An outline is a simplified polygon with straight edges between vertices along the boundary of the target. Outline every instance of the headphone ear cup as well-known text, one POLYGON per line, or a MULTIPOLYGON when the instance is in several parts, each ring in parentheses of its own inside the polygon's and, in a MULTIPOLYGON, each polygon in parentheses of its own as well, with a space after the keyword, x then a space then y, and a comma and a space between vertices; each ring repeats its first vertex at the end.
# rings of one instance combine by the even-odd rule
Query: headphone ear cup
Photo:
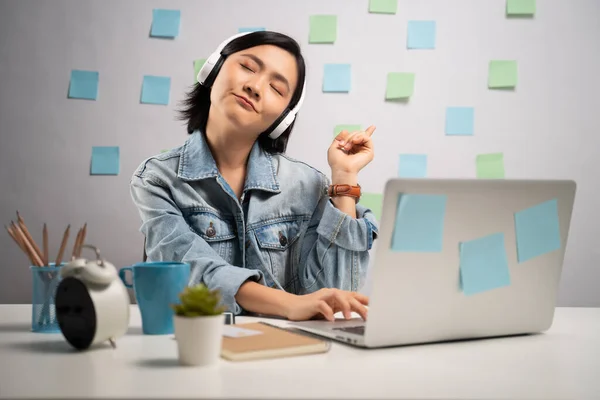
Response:
POLYGON ((292 123, 295 119, 296 113, 291 111, 285 115, 285 116, 278 124, 273 131, 269 134, 269 138, 273 139, 277 139, 292 123))

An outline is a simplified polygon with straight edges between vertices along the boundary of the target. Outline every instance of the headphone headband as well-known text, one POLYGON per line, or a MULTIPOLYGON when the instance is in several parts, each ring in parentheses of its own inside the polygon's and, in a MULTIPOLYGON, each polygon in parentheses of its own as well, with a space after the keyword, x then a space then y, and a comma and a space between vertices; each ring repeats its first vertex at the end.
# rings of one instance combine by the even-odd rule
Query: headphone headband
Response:
MULTIPOLYGON (((222 56, 221 52, 226 45, 237 38, 252 33, 250 32, 242 32, 232 36, 220 43, 214 52, 208 58, 198 73, 197 80, 199 84, 209 88, 212 87, 213 82, 221 67, 226 57, 222 56)), ((275 121, 273 130, 269 134, 269 138, 276 139, 292 124, 304 100, 306 88, 306 79, 304 79, 300 98, 295 106, 290 110, 288 107, 276 121, 275 121)))

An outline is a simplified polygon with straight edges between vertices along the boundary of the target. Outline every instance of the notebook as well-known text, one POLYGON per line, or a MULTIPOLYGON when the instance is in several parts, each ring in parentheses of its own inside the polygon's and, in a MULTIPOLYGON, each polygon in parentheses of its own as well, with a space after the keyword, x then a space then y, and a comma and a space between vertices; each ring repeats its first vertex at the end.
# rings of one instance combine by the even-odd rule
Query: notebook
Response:
POLYGON ((323 353, 328 351, 331 345, 329 341, 296 333, 262 322, 229 325, 229 330, 223 336, 221 355, 224 359, 232 361, 241 361, 284 357, 311 354, 323 353))

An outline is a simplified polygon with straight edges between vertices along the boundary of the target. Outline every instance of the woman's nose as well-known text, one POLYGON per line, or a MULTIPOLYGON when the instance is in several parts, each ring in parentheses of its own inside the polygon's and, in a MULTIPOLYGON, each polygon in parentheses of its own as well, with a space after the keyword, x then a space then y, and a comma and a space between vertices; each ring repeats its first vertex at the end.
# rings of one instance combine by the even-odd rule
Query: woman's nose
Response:
POLYGON ((249 82, 244 85, 244 90, 249 96, 253 98, 258 99, 260 98, 260 91, 258 87, 258 83, 249 82))

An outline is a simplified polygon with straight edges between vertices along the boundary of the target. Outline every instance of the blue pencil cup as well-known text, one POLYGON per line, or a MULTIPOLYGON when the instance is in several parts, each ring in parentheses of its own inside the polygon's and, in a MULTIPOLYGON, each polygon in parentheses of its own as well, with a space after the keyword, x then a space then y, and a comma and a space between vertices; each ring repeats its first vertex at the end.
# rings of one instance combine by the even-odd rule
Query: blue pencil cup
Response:
POLYGON ((60 328, 56 317, 55 300, 56 290, 61 280, 60 273, 60 269, 64 264, 57 266, 52 262, 49 266, 40 267, 36 266, 29 266, 32 273, 32 315, 31 328, 33 332, 48 333, 61 333, 60 328))

